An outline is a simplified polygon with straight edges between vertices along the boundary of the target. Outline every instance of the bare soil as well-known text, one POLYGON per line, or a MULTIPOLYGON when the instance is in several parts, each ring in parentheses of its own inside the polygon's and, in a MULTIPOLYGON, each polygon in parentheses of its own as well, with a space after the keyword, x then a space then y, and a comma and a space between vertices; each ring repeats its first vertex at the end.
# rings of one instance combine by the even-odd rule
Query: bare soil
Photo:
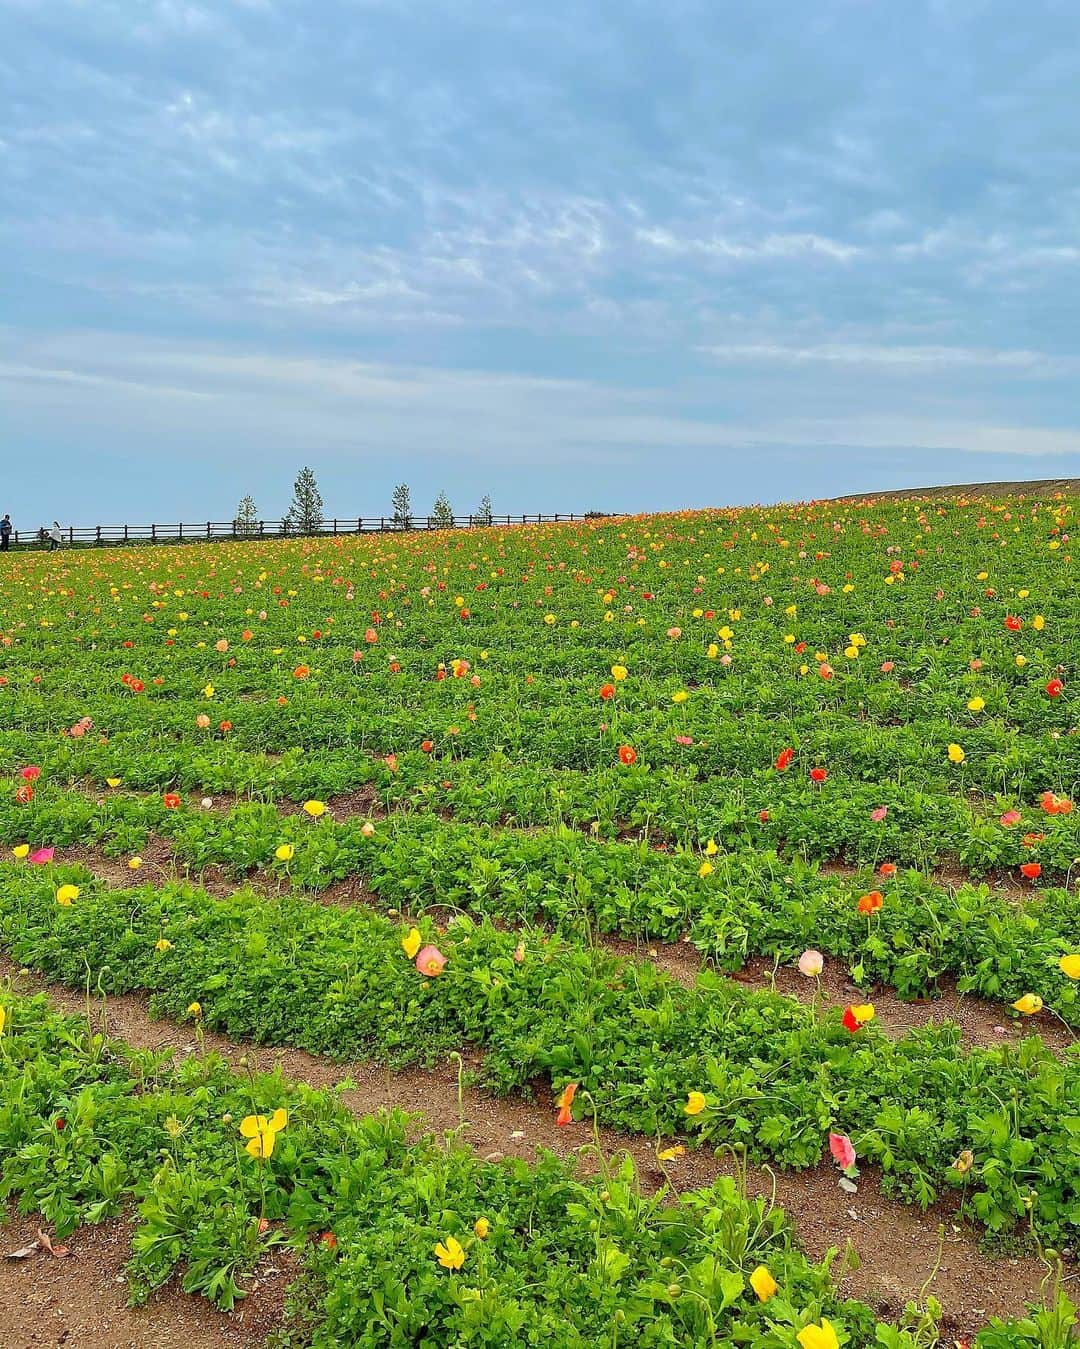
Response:
MULTIPOLYGON (((248 1295, 227 1315, 200 1297, 184 1294, 174 1281, 155 1293, 144 1307, 130 1308, 124 1269, 130 1254, 132 1223, 123 1219, 80 1229, 66 1241, 70 1256, 58 1260, 42 1249, 22 1260, 0 1259, 0 1339, 5 1349, 43 1349, 62 1345, 70 1349, 237 1349, 260 1345, 270 1330, 282 1322, 285 1291, 297 1268, 292 1253, 281 1251, 257 1270, 246 1291, 248 1295)), ((10 1214, 0 1233, 4 1254, 30 1245, 36 1238, 40 1220, 10 1214)))

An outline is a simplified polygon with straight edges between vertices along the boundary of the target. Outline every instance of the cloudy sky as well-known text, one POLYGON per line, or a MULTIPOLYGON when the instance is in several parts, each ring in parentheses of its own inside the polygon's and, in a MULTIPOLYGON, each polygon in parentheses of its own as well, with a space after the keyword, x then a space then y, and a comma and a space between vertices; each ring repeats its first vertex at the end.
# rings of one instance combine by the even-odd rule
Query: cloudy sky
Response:
POLYGON ((443 487, 462 511, 490 490, 497 510, 629 509, 782 499, 924 483, 1080 474, 1080 43, 1075 0, 813 0, 486 0, 0 0, 0 438, 0 504, 21 522, 228 518, 246 490, 268 518, 282 511, 297 466, 314 466, 331 514, 382 513, 394 481, 407 479, 421 508, 443 487))

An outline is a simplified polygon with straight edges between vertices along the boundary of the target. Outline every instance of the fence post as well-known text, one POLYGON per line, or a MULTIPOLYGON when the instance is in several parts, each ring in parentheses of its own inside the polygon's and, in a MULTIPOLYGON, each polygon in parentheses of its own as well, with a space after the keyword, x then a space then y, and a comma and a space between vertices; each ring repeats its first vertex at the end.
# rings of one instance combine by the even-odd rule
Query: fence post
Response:
POLYGON ((380 517, 380 532, 385 531, 385 517, 380 517))
POLYGON ((101 545, 101 528, 100 524, 96 526, 96 545, 99 546, 101 545))
POLYGON ((124 528, 124 541, 126 544, 129 540, 128 527, 125 523, 124 528))
POLYGON ((260 518, 259 525, 259 536, 260 538, 264 537, 264 522, 260 518))
POLYGON ((357 522, 357 534, 362 533, 363 521, 362 517, 358 517, 357 522))

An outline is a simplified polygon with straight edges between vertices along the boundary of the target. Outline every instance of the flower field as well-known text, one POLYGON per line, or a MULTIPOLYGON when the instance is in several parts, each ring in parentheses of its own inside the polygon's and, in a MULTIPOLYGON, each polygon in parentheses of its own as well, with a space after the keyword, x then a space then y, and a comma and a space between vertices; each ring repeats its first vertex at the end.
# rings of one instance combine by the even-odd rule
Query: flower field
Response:
POLYGON ((0 1196, 72 1245, 87 1226, 135 1215, 127 1287, 137 1301, 171 1279, 229 1311, 276 1252, 291 1251, 298 1270, 277 1345, 598 1345, 927 1346, 962 1339, 989 1349, 1069 1344, 1080 1210, 1080 808, 1080 625, 1072 500, 1047 498, 835 502, 486 530, 7 555, 0 579, 0 930, 0 1196), (351 1112, 334 1088, 257 1070, 255 1046, 275 1046, 347 1065, 379 1064, 388 1085, 456 1063, 467 1087, 501 1102, 556 1129, 561 1153, 483 1156, 463 1119, 449 1142, 428 1132, 423 1111, 351 1112), (811 1253, 814 1226, 751 1191, 748 1169, 766 1165, 790 1197, 822 1178, 840 1217, 873 1194, 877 1218, 842 1230, 853 1251, 811 1253), (914 1210, 930 1234, 926 1267, 898 1292, 853 1269, 914 1210), (128 1046, 109 1026, 110 1001, 132 995, 194 1042, 188 1057, 128 1046), (962 1306, 950 1304, 939 1223, 975 1252, 962 1306), (1010 1258, 1032 1271, 1022 1291, 991 1301, 1010 1258), (215 1035, 252 1051, 242 1064, 211 1051, 215 1035), (719 1149, 733 1174, 693 1170, 719 1149), (84 1016, 62 1007, 65 990, 83 990, 84 1016))

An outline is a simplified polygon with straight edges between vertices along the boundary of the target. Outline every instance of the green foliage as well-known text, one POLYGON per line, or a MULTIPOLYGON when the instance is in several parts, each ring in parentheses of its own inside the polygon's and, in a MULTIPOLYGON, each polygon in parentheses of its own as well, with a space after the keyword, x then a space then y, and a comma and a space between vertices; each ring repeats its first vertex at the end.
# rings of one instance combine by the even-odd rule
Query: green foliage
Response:
POLYGON ((323 502, 312 468, 304 466, 299 472, 294 484, 292 502, 287 514, 292 528, 301 534, 309 535, 318 533, 323 523, 323 502))

